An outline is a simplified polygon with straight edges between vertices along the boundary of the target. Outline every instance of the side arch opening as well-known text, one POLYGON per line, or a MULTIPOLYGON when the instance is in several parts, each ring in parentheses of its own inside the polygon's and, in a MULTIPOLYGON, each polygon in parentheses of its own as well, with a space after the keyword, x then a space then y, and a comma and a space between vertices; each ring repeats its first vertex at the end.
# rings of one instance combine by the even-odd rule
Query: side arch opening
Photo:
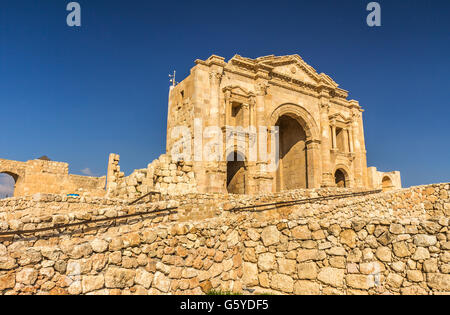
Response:
POLYGON ((382 179, 382 190, 385 191, 393 190, 394 187, 392 181, 390 177, 386 176, 382 179))
POLYGON ((234 151, 228 155, 227 160, 227 192, 231 194, 240 194, 242 195, 247 193, 247 169, 244 155, 236 151, 234 151))
POLYGON ((338 169, 335 173, 335 183, 337 187, 341 188, 345 188, 349 187, 349 185, 345 171, 341 169, 338 169))
POLYGON ((9 172, 0 172, 0 199, 2 199, 9 198, 14 196, 15 188, 16 184, 19 179, 19 175, 9 172))

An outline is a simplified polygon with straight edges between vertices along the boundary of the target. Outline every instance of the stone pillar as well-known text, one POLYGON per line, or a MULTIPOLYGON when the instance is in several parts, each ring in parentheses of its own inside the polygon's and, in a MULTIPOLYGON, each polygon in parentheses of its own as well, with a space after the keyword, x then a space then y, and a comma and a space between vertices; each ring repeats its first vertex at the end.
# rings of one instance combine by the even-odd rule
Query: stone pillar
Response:
POLYGON ((363 124, 363 120, 362 115, 364 111, 360 108, 358 118, 358 122, 359 136, 361 149, 360 156, 361 164, 362 180, 362 184, 364 187, 368 187, 367 163, 366 153, 367 154, 365 143, 364 129, 363 124))
POLYGON ((251 125, 250 118, 251 120, 250 105, 248 104, 244 104, 246 103, 242 104, 242 110, 244 111, 243 116, 243 126, 242 126, 244 129, 249 127, 251 125))
MULTIPOLYGON (((220 88, 221 82, 223 75, 223 67, 213 66, 209 73, 210 83, 210 105, 209 110, 208 121, 204 124, 207 126, 220 128, 220 88)), ((208 186, 206 190, 210 193, 223 193, 223 182, 226 181, 226 172, 225 176, 219 166, 219 161, 215 161, 213 162, 204 163, 207 169, 206 173, 208 180, 207 179, 208 186)))
POLYGON ((350 153, 354 153, 354 149, 353 136, 353 128, 351 124, 347 130, 348 132, 349 141, 350 153))
POLYGON ((307 173, 308 183, 307 188, 311 189, 312 188, 320 188, 321 184, 321 159, 320 142, 315 140, 311 140, 306 142, 307 150, 307 173))
POLYGON ((333 186, 334 182, 332 178, 333 176, 331 168, 331 158, 330 153, 332 145, 332 139, 330 134, 329 111, 329 106, 328 101, 324 101, 321 106, 321 119, 320 123, 321 127, 321 144, 322 166, 322 176, 321 187, 328 187, 333 186))
POLYGON ((257 76, 262 77, 256 82, 255 89, 256 92, 254 109, 255 119, 254 118, 257 135, 257 152, 256 173, 254 177, 255 181, 255 187, 257 187, 259 193, 268 193, 272 192, 273 177, 267 170, 267 163, 266 159, 268 150, 270 150, 270 135, 267 124, 265 118, 265 98, 268 92, 269 85, 264 78, 268 75, 264 72, 259 71, 257 76), (260 132, 260 128, 267 128, 267 133, 264 137, 260 132), (266 152, 265 156, 261 156, 260 148, 265 148, 266 152))
POLYGON ((120 156, 117 154, 111 153, 109 156, 108 166, 107 171, 107 179, 106 190, 108 195, 117 188, 117 180, 121 177, 123 177, 123 173, 120 172, 120 165, 119 167, 120 156))
POLYGON ((363 181, 362 176, 363 178, 362 163, 361 157, 362 149, 360 139, 358 124, 359 118, 358 119, 359 113, 354 113, 353 117, 352 128, 354 136, 354 151, 355 155, 354 166, 354 178, 356 187, 363 187, 363 181))
POLYGON ((336 125, 335 121, 332 121, 332 148, 333 150, 337 150, 336 132, 336 125))
POLYGON ((221 117, 222 117, 220 121, 220 126, 222 129, 227 126, 230 126, 231 108, 231 91, 227 90, 224 93, 224 102, 225 102, 224 106, 220 112, 221 112, 221 117))
POLYGON ((346 129, 345 127, 343 131, 344 139, 344 151, 345 153, 349 153, 350 152, 349 141, 349 134, 347 126, 346 129))
POLYGON ((210 104, 209 119, 208 126, 220 126, 220 113, 219 109, 220 101, 220 85, 223 75, 222 71, 218 70, 214 70, 210 72, 210 104))

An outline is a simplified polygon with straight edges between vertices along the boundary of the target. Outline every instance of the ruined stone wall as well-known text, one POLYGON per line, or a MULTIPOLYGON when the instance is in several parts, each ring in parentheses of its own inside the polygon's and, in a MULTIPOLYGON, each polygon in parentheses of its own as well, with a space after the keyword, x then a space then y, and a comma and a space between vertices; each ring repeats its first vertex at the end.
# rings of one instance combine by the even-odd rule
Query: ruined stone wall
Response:
MULTIPOLYGON (((81 219, 96 219, 177 206, 179 212, 165 215, 152 215, 91 224, 84 230, 78 227, 22 238, 0 238, 0 294, 7 294, 201 294, 213 288, 248 293, 247 289, 278 294, 450 294, 450 233, 448 229, 450 209, 449 184, 439 184, 365 196, 297 205, 236 210, 236 208, 274 200, 297 200, 301 191, 249 197, 192 194, 129 207, 115 200, 86 199, 86 208, 65 209, 68 201, 60 202, 57 196, 45 196, 54 210, 44 221, 38 214, 30 218, 31 209, 20 199, 9 199, 7 204, 0 204, 4 214, 16 211, 15 204, 24 210, 13 220, 31 219, 34 227, 75 222, 81 219), (62 206, 61 210, 55 210, 59 202, 62 206)), ((1 216, 1 231, 15 229, 8 217, 1 216)), ((45 202, 35 200, 36 204, 28 204, 33 208, 45 202)), ((319 190, 311 193, 311 197, 321 194, 319 190)), ((81 200, 75 199, 72 204, 81 204, 81 200)), ((331 190, 324 194, 334 194, 331 190)))
POLYGON ((112 175, 108 175, 108 197, 127 199, 133 199, 138 198, 152 191, 157 192, 163 195, 182 195, 197 192, 195 177, 192 167, 192 163, 183 161, 177 162, 173 161, 168 155, 163 155, 148 165, 147 169, 142 169, 136 170, 130 175, 125 177, 123 173, 116 169, 120 170, 118 155, 115 155, 113 167, 112 175))
POLYGON ((376 167, 368 167, 368 174, 369 186, 374 189, 382 189, 386 191, 396 189, 400 189, 402 188, 400 172, 396 171, 392 172, 384 172, 378 171, 376 167))
POLYGON ((15 185, 14 196, 23 196, 32 195, 37 193, 70 194, 75 194, 95 196, 105 196, 106 177, 92 177, 75 175, 69 174, 69 166, 67 163, 43 160, 31 160, 26 162, 22 162, 0 159, 0 173, 6 173, 12 176, 15 181, 15 185))

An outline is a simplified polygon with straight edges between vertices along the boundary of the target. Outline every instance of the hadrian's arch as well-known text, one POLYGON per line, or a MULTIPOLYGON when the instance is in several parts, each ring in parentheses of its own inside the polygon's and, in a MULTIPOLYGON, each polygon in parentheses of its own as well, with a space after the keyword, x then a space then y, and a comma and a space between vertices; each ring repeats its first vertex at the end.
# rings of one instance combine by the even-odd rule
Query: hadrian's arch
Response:
POLYGON ((319 150, 320 140, 317 125, 311 114, 302 107, 294 104, 283 104, 274 110, 270 118, 270 125, 279 127, 279 143, 278 147, 279 153, 279 165, 274 175, 274 190, 279 191, 306 188, 315 188, 320 186, 320 155, 319 150))

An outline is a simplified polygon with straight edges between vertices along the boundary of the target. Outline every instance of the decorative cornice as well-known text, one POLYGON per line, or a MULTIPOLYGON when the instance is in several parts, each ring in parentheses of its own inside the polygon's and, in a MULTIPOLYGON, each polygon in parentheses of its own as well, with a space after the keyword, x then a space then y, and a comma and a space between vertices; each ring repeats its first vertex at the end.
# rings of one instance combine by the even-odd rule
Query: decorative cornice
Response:
MULTIPOLYGON (((270 84, 311 96, 316 97, 326 97, 330 99, 330 103, 335 104, 349 108, 360 108, 358 102, 347 100, 348 95, 348 91, 341 89, 337 83, 330 77, 323 73, 319 73, 311 66, 306 63, 299 55, 277 56, 272 55, 261 57, 255 59, 247 58, 237 55, 233 56, 226 64, 224 58, 214 55, 204 61, 198 60, 195 63, 205 65, 210 67, 214 65, 222 67, 226 73, 231 73, 249 78, 254 80, 261 79, 265 80, 270 84), (289 65, 292 64, 296 69, 300 69, 310 78, 307 82, 295 76, 294 73, 281 73, 276 71, 277 67, 289 65)), ((256 88, 257 95, 261 95, 262 92, 256 88)))

